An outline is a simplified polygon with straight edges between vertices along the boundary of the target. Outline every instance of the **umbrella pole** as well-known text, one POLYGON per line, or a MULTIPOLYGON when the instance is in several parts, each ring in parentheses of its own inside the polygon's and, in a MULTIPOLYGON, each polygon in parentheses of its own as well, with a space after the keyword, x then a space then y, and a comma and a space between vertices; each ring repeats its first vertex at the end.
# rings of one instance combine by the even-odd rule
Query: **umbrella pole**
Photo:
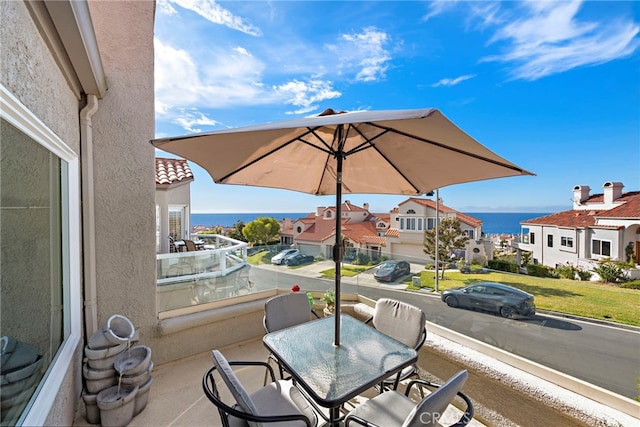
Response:
POLYGON ((342 257, 341 218, 342 179, 343 159, 343 153, 341 148, 342 140, 342 126, 338 126, 337 131, 339 149, 336 154, 337 167, 336 190, 336 216, 335 243, 333 253, 335 264, 335 324, 334 347, 340 347, 340 326, 341 304, 341 263, 342 257))

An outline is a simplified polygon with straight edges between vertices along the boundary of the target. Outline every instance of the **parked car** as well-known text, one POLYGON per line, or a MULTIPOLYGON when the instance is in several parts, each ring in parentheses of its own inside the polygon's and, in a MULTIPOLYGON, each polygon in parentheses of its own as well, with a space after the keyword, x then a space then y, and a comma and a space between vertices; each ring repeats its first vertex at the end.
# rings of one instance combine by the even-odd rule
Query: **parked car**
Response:
POLYGON ((441 298, 449 307, 458 307, 476 309, 498 313, 503 317, 507 318, 524 317, 533 316, 535 312, 534 296, 528 293, 513 287, 504 284, 493 282, 480 282, 465 287, 448 289, 442 292, 441 298))
POLYGON ((285 249, 277 254, 271 258, 271 263, 277 265, 282 265, 287 257, 290 256, 295 255, 300 252, 299 251, 298 249, 285 249))
POLYGON ((286 257, 284 263, 288 266, 294 266, 301 265, 307 263, 313 262, 315 258, 314 257, 314 256, 301 253, 299 253, 294 255, 286 257))
POLYGON ((390 282, 395 281, 399 277, 404 276, 410 274, 410 266, 408 262, 404 261, 388 260, 381 264, 375 272, 374 274, 374 278, 379 281, 383 281, 390 282))

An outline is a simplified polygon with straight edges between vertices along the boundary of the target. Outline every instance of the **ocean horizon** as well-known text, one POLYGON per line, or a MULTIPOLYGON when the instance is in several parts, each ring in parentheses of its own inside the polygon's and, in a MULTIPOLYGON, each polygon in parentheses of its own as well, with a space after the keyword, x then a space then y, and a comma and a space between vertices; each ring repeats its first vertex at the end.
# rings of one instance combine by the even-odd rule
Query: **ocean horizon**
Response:
MULTIPOLYGON (((517 212, 506 213, 488 212, 473 212, 465 214, 483 221, 483 225, 482 229, 485 234, 506 234, 515 235, 520 234, 521 230, 520 222, 547 215, 550 213, 529 212, 525 213, 517 212)), ((198 226, 213 227, 217 226, 228 227, 233 227, 239 220, 246 224, 260 217, 272 217, 279 221, 285 218, 296 219, 307 216, 310 212, 286 212, 282 213, 191 213, 191 226, 198 226)))

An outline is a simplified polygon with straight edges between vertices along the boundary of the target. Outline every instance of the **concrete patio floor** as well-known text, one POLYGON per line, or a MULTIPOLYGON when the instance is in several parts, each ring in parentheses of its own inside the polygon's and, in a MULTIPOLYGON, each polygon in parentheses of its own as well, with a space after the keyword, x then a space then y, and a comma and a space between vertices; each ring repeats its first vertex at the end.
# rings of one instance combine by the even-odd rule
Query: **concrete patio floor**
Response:
MULTIPOLYGON (((201 384, 202 376, 212 365, 212 361, 210 351, 198 355, 155 367, 152 374, 153 380, 146 408, 132 420, 129 426, 169 426, 173 427, 222 426, 216 407, 204 395, 201 384)), ((257 339, 240 344, 219 348, 228 360, 267 360, 268 353, 261 340, 257 339)), ((256 368, 243 368, 235 372, 249 392, 262 387, 264 371, 256 368)), ((82 402, 72 425, 79 427, 93 426, 87 422, 84 405, 82 402)), ((350 401, 345 408, 349 408, 375 395, 376 391, 372 389, 350 401)), ((456 417, 460 418, 461 412, 452 406, 444 416, 456 417)), ((483 426, 481 422, 474 420, 469 426, 483 426)), ((229 401, 230 397, 223 394, 224 401, 229 401)))

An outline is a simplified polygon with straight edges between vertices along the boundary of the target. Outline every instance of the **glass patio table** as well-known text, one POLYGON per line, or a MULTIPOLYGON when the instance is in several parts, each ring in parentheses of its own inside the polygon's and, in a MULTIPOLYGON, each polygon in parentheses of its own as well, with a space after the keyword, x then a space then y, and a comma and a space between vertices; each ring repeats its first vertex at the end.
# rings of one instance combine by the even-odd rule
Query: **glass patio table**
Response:
POLYGON ((416 350, 403 344, 348 315, 341 314, 341 343, 339 347, 334 346, 334 319, 330 316, 267 334, 262 338, 265 345, 314 402, 329 409, 329 423, 334 426, 341 418, 339 409, 342 404, 399 371, 417 361, 418 356, 416 350))

